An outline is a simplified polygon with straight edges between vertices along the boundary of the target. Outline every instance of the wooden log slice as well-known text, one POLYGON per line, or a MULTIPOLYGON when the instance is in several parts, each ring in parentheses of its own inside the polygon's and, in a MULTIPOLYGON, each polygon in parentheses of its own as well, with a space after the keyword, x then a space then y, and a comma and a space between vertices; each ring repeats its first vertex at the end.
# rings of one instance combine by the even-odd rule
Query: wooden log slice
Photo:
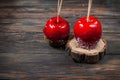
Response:
POLYGON ((84 63, 82 62, 89 63, 96 63, 100 60, 102 59, 106 52, 107 44, 107 43, 104 39, 100 39, 98 43, 97 42, 97 46, 93 49, 89 49, 91 50, 81 48, 78 44, 75 38, 74 38, 70 40, 69 40, 67 44, 66 45, 66 50, 75 62, 84 63))
POLYGON ((48 44, 52 47, 56 48, 60 48, 65 49, 65 46, 68 40, 68 38, 67 36, 65 40, 62 40, 52 41, 48 39, 44 36, 44 39, 47 43, 48 41, 48 44))

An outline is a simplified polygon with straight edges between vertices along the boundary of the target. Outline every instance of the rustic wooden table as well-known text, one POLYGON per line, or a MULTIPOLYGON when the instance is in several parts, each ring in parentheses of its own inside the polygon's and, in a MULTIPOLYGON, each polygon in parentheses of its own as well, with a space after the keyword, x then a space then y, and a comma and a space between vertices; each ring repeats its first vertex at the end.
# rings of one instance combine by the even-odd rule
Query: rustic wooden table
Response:
MULTIPOLYGON (((57 0, 0 0, 0 80, 120 80, 120 26, 120 0, 94 0, 93 3, 91 14, 95 16, 101 21, 103 29, 103 37, 107 40, 108 44, 107 54, 101 61, 96 64, 94 64, 74 63, 71 58, 66 55, 64 50, 52 48, 48 44, 43 38, 43 34, 42 30, 45 24, 48 19, 54 16, 56 16, 56 12, 57 0)), ((63 17, 69 21, 71 28, 71 34, 73 31, 73 26, 76 20, 82 16, 86 16, 87 10, 87 0, 64 0, 61 15, 63 17)))

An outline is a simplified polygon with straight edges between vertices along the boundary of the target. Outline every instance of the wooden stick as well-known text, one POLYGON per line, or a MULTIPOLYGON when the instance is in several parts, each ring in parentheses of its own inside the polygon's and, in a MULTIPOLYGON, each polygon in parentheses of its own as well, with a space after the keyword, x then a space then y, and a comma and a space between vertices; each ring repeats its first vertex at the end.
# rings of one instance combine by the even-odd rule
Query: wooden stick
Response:
POLYGON ((57 22, 59 22, 59 19, 58 12, 60 4, 60 0, 58 0, 57 9, 57 22))
POLYGON ((57 13, 58 15, 58 11, 60 4, 60 0, 58 0, 57 9, 57 13))
POLYGON ((92 0, 89 0, 88 4, 88 8, 87 17, 87 22, 91 21, 89 20, 90 12, 92 4, 92 0))
POLYGON ((57 17, 57 22, 59 22, 59 18, 61 10, 63 0, 58 0, 58 6, 57 10, 58 8, 57 17))

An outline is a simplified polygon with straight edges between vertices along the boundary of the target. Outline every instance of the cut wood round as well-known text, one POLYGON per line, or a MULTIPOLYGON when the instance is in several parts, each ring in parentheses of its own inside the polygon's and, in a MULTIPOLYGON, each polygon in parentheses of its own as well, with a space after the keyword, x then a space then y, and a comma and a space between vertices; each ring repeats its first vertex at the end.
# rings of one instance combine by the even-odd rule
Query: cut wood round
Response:
POLYGON ((101 38, 94 49, 89 49, 91 50, 81 48, 78 44, 75 38, 74 38, 70 40, 69 40, 67 44, 66 45, 66 50, 75 62, 84 63, 82 62, 89 63, 96 63, 100 60, 102 59, 106 52, 107 44, 106 40, 101 38))
POLYGON ((47 39, 44 35, 44 40, 45 38, 46 42, 48 42, 48 43, 51 47, 58 48, 63 48, 64 49, 66 44, 68 40, 68 36, 65 40, 60 40, 54 41, 47 39))

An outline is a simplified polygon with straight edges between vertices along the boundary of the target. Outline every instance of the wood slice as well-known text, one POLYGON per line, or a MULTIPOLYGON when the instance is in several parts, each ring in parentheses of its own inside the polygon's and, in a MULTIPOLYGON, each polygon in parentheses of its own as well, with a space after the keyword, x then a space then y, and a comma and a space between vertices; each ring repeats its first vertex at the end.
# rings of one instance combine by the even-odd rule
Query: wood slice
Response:
POLYGON ((100 60, 102 59, 106 52, 107 44, 106 40, 105 40, 101 38, 97 44, 97 46, 93 49, 89 49, 91 50, 81 48, 78 44, 75 38, 74 38, 70 40, 69 40, 67 44, 66 45, 66 50, 75 62, 84 63, 82 62, 89 63, 96 63, 100 60))
POLYGON ((53 41, 48 39, 44 36, 44 39, 47 43, 48 41, 48 44, 52 47, 56 48, 60 48, 65 49, 65 46, 68 40, 68 37, 64 40, 53 41))

